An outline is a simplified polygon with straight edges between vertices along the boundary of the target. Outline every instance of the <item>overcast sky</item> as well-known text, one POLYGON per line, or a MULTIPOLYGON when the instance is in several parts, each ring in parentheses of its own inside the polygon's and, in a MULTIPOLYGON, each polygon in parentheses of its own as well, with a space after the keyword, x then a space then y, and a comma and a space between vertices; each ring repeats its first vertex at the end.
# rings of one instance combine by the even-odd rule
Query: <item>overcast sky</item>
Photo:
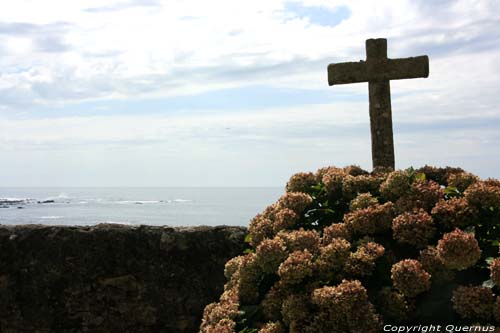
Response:
POLYGON ((388 56, 394 58, 428 54, 430 59, 430 78, 391 81, 396 160, 398 169, 426 164, 460 166, 483 177, 500 177, 500 1, 386 1, 176 0, 18 0, 0 2, 0 186, 283 186, 290 175, 300 171, 313 171, 323 166, 356 164, 371 169, 370 135, 368 112, 368 88, 366 83, 328 87, 326 67, 331 62, 357 61, 365 58, 365 38, 388 37, 388 56))

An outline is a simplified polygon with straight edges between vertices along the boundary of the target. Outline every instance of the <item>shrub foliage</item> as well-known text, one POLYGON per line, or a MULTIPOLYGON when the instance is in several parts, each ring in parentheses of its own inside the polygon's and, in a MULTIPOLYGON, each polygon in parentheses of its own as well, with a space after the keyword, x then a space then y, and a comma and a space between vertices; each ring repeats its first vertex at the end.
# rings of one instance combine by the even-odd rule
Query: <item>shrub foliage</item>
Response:
POLYGON ((249 247, 245 254, 232 259, 226 264, 225 273, 228 280, 219 302, 208 305, 205 310, 201 327, 203 333, 239 333, 378 332, 383 324, 434 324, 438 323, 487 324, 500 323, 500 266, 499 251, 500 229, 500 181, 492 179, 483 180, 458 168, 438 168, 427 166, 422 168, 393 171, 379 170, 369 173, 356 166, 342 168, 328 167, 313 173, 300 173, 292 176, 286 186, 286 193, 251 221, 248 238, 249 247))

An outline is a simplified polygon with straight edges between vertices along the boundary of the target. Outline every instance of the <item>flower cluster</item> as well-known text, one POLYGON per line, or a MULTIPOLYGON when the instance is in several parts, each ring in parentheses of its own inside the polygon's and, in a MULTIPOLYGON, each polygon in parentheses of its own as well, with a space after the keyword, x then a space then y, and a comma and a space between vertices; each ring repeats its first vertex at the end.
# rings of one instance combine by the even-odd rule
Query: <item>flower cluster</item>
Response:
POLYGON ((270 322, 272 323, 268 323, 257 332, 259 333, 284 333, 284 329, 281 323, 279 322, 270 322))
POLYGON ((477 209, 469 204, 465 198, 461 197, 462 198, 452 198, 448 200, 442 200, 437 203, 432 210, 431 213, 435 221, 445 229, 451 229, 457 227, 465 227, 474 224, 477 219, 478 215, 477 209))
POLYGON ((329 168, 323 171, 323 174, 321 182, 323 183, 327 192, 331 195, 335 197, 341 197, 343 180, 346 175, 345 169, 335 168, 329 168))
POLYGON ((463 192, 471 185, 479 181, 478 177, 470 173, 466 172, 459 172, 461 173, 456 173, 448 175, 448 186, 454 187, 461 192, 463 192))
POLYGON ((222 301, 218 303, 212 303, 206 306, 203 314, 202 323, 200 329, 200 333, 233 333, 234 331, 235 324, 234 320, 237 316, 239 312, 238 309, 238 303, 230 301, 224 301, 220 300, 222 301))
POLYGON ((344 266, 350 254, 351 244, 346 240, 342 238, 335 238, 327 245, 320 248, 320 253, 315 263, 318 270, 321 274, 327 278, 332 277, 329 275, 335 272, 339 272, 344 266))
POLYGON ((273 285, 265 296, 261 303, 262 310, 265 318, 269 320, 275 321, 281 319, 281 312, 283 301, 284 293, 282 284, 278 282, 273 285))
POLYGON ((430 289, 430 274, 425 271, 418 260, 409 259, 405 259, 393 265, 391 271, 391 277, 394 287, 406 296, 413 297, 421 293, 430 289))
POLYGON ((444 234, 443 238, 438 241, 437 249, 439 258, 441 259, 445 266, 451 269, 461 270, 466 269, 474 265, 478 261, 481 256, 481 250, 479 247, 478 243, 473 234, 464 232, 459 229, 456 229, 452 232, 444 234))
POLYGON ((448 180, 451 175, 455 174, 464 173, 464 169, 451 167, 439 168, 426 165, 423 167, 416 170, 417 175, 418 174, 422 173, 426 175, 426 178, 434 181, 445 186, 448 186, 448 180))
POLYGON ((390 229, 394 213, 393 204, 389 202, 382 205, 377 205, 362 209, 358 209, 353 212, 345 214, 344 218, 344 222, 352 233, 363 235, 372 235, 378 233, 382 233, 390 229))
POLYGON ((490 265, 490 275, 493 282, 498 286, 500 286, 500 258, 497 258, 493 260, 490 265))
POLYGON ((375 261, 383 255, 385 250, 383 246, 374 242, 369 242, 358 247, 356 251, 350 254, 345 266, 345 271, 347 275, 354 276, 367 276, 371 275, 375 266, 375 261))
POLYGON ((344 168, 342 169, 344 170, 346 175, 354 176, 367 175, 370 173, 368 172, 357 165, 351 165, 344 168))
POLYGON ((396 202, 400 198, 407 195, 410 191, 411 187, 408 173, 404 171, 394 171, 388 175, 387 179, 381 184, 380 188, 380 192, 381 196, 384 200, 396 202))
POLYGON ((350 232, 347 224, 343 223, 335 223, 323 229, 323 233, 322 242, 326 245, 333 241, 336 238, 343 238, 350 241, 351 237, 350 232))
POLYGON ((249 234, 251 238, 251 244, 254 246, 258 246, 264 239, 268 238, 272 238, 274 235, 273 221, 262 214, 255 216, 250 223, 249 230, 249 234))
POLYGON ((485 179, 483 182, 486 185, 495 187, 500 188, 500 180, 498 179, 490 178, 485 179))
POLYGON ((312 303, 318 307, 318 313, 313 321, 313 326, 317 332, 376 332, 380 322, 377 314, 375 313, 373 305, 369 302, 367 292, 359 280, 350 281, 343 280, 340 284, 335 287, 326 286, 321 288, 315 289, 312 294, 312 303))
POLYGON ((420 251, 419 260, 424 270, 431 274, 433 282, 439 284, 445 283, 450 281, 455 277, 454 271, 447 269, 440 258, 437 251, 436 247, 432 246, 428 246, 428 247, 420 251))
POLYGON ((236 325, 236 324, 233 320, 225 318, 214 324, 207 325, 203 327, 202 326, 201 332, 204 333, 235 333, 234 329, 236 325))
POLYGON ((256 260, 258 264, 261 268, 264 273, 275 273, 282 262, 286 259, 288 255, 286 251, 286 247, 284 241, 278 237, 273 238, 275 239, 266 239, 260 243, 256 250, 256 260))
POLYGON ((342 182, 342 195, 345 200, 350 200, 354 198, 361 193, 368 193, 377 191, 383 179, 379 177, 375 177, 368 175, 361 175, 355 176, 347 175, 342 182))
POLYGON ((412 245, 418 247, 425 247, 434 236, 436 231, 432 217, 422 209, 418 210, 420 211, 406 212, 398 216, 393 220, 392 224, 393 236, 398 242, 412 245))
POLYGON ((300 283, 303 279, 312 275, 314 266, 312 261, 313 257, 311 253, 307 250, 292 252, 284 262, 279 266, 278 270, 278 274, 283 282, 283 283, 292 285, 300 283))
POLYGON ((310 172, 306 172, 308 173, 302 172, 304 173, 299 173, 295 174, 291 177, 286 185, 286 192, 300 192, 307 193, 311 188, 313 186, 317 184, 316 176, 310 172))
POLYGON ((490 288, 475 286, 459 286, 454 290, 452 300, 454 309, 458 314, 464 318, 473 319, 477 318, 487 320, 491 318, 495 299, 490 288))
POLYGON ((283 318, 283 322, 289 326, 291 332, 293 325, 297 329, 296 332, 300 332, 300 328, 304 325, 310 315, 304 305, 309 302, 309 296, 302 293, 292 294, 286 297, 283 302, 281 311, 283 318))
POLYGON ((353 212, 359 209, 363 209, 375 206, 379 203, 377 198, 373 197, 371 193, 362 193, 358 195, 350 202, 349 207, 350 212, 353 212))
POLYGON ((284 209, 279 209, 274 215, 273 231, 277 233, 278 232, 282 230, 292 229, 300 218, 299 214, 288 208, 282 208, 284 209))
POLYGON ((466 321, 481 324, 500 324, 500 297, 493 294, 500 285, 500 257, 489 262, 490 276, 495 285, 492 289, 480 287, 458 287, 453 294, 453 303, 445 284, 452 286, 467 283, 479 286, 486 279, 484 261, 479 258, 498 257, 498 247, 494 246, 497 232, 495 223, 500 213, 500 181, 493 179, 482 180, 458 168, 436 168, 427 166, 416 170, 395 171, 380 167, 369 173, 356 166, 342 168, 328 167, 313 173, 300 173, 292 176, 287 184, 286 193, 251 221, 247 240, 251 246, 245 253, 226 262, 224 273, 228 280, 219 301, 206 307, 200 331, 204 333, 233 333, 240 332, 281 333, 380 332, 382 322, 400 324, 424 321, 435 322, 446 321, 453 310, 466 321), (432 302, 443 305, 443 311, 425 311, 432 302))
POLYGON ((283 240, 284 243, 288 252, 298 251, 306 249, 313 253, 317 253, 320 243, 320 237, 317 231, 313 230, 304 230, 302 227, 301 229, 292 231, 282 231, 278 233, 277 237, 283 240))
POLYGON ((239 283, 237 284, 238 292, 238 296, 241 302, 251 304, 255 302, 259 297, 258 282, 262 274, 262 270, 257 259, 256 254, 250 253, 242 258, 239 270, 238 271, 239 279, 239 283))
POLYGON ((290 192, 285 194, 278 200, 277 205, 280 208, 287 208, 292 210, 298 214, 302 214, 307 207, 312 203, 312 197, 307 194, 299 192, 290 192))
POLYGON ((478 208, 487 209, 500 209, 500 187, 496 186, 483 182, 477 182, 468 187, 468 188, 464 193, 465 197, 471 205, 478 208))
POLYGON ((426 211, 430 212, 434 206, 444 195, 444 191, 439 184, 431 180, 425 180, 421 181, 417 180, 412 184, 410 197, 406 201, 405 205, 408 207, 421 208, 426 211))
POLYGON ((241 265, 242 259, 243 261, 243 256, 238 256, 229 260, 225 265, 224 274, 227 279, 231 279, 234 274, 238 271, 241 265))

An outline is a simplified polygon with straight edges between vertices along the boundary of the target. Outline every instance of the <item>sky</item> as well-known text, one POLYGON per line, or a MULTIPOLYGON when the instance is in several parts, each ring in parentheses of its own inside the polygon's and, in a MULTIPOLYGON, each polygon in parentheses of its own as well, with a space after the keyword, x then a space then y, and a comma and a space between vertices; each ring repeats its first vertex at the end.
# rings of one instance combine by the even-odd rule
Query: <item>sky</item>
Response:
POLYGON ((331 165, 340 166, 355 164, 371 170, 370 134, 368 110, 368 83, 362 83, 329 87, 327 83, 327 64, 365 59, 365 39, 387 37, 389 58, 401 58, 427 54, 431 61, 429 78, 391 81, 396 167, 432 165, 441 166, 459 166, 482 177, 500 177, 500 1, 440 1, 244 0, 18 0, 0 2, 0 186, 283 186, 292 174, 331 165))

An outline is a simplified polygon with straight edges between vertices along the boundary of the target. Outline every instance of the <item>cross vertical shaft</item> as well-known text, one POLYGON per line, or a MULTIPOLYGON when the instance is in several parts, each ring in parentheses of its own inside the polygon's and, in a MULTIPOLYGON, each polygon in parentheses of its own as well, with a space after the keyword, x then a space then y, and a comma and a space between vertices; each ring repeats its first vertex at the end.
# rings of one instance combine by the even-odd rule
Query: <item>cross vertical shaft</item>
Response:
MULTIPOLYGON (((390 80, 369 80, 369 109, 371 133, 372 157, 373 167, 377 166, 395 168, 392 116, 390 93, 390 80)), ((372 66, 381 65, 387 58, 387 41, 384 39, 370 39, 366 41, 366 49, 367 65, 372 66)))

